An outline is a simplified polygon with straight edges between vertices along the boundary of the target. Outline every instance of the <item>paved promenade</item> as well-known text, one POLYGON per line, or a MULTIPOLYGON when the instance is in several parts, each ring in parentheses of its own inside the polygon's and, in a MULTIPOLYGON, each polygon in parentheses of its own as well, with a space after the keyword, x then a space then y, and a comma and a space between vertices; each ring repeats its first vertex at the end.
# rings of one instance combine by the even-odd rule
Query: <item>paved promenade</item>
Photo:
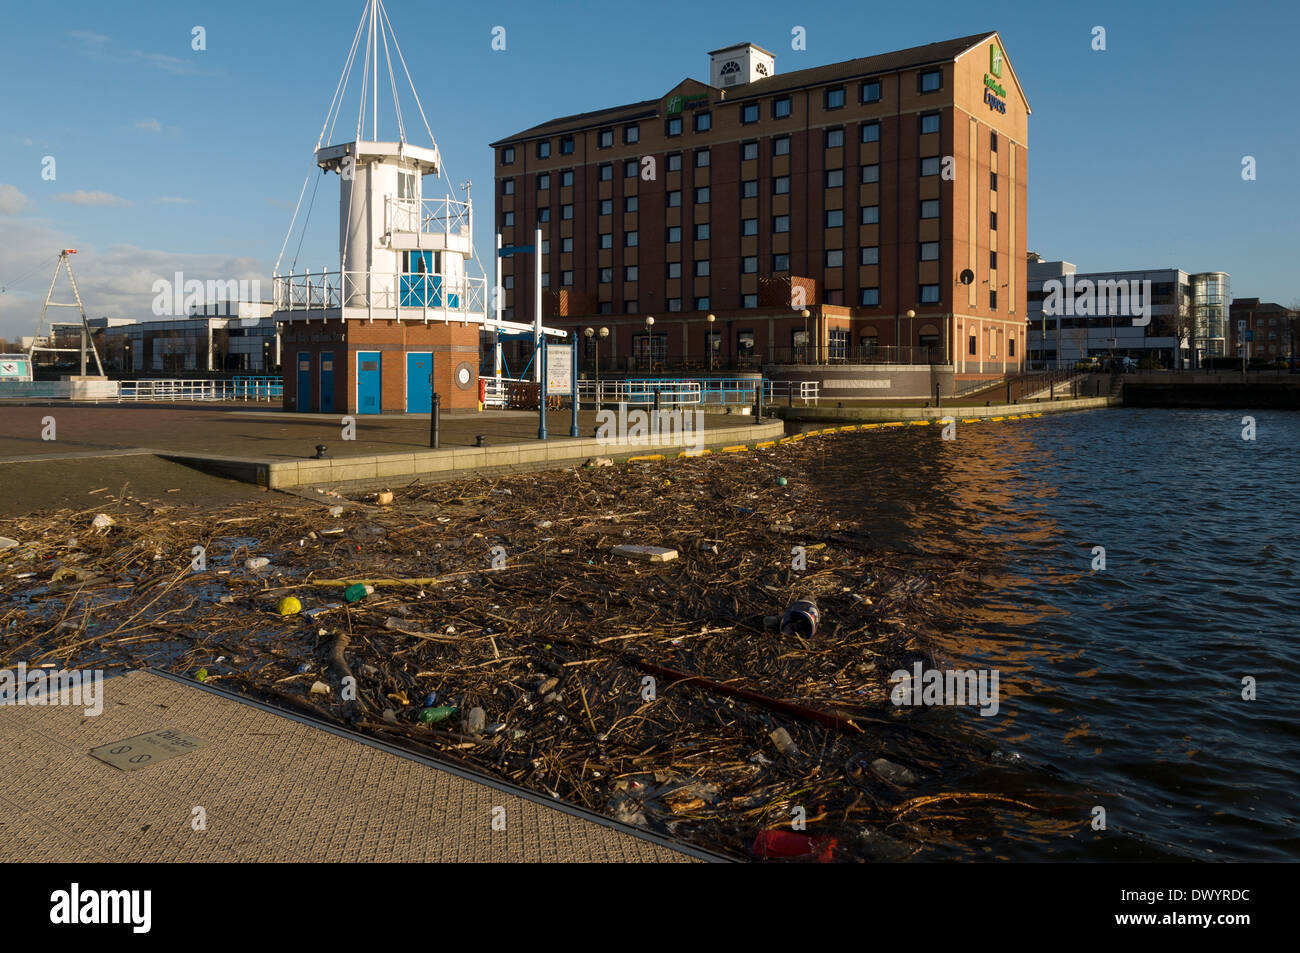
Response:
POLYGON ((641 834, 607 820, 342 732, 335 732, 218 691, 147 672, 134 672, 103 682, 103 714, 87 717, 83 706, 0 706, 0 742, 6 782, 0 793, 0 861, 123 862, 679 862, 713 858, 641 834), (90 754, 92 749, 111 759, 123 740, 165 729, 202 743, 165 761, 154 756, 143 768, 124 770, 90 754))

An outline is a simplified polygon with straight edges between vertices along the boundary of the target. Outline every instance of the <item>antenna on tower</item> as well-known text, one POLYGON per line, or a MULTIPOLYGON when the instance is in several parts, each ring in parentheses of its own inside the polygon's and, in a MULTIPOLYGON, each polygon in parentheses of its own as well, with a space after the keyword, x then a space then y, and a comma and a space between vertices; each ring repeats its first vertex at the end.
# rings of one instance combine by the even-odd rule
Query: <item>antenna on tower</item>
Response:
POLYGON ((104 376, 103 368, 89 327, 87 318, 71 268, 69 256, 77 254, 77 249, 61 249, 59 256, 43 308, 36 334, 28 351, 28 359, 34 368, 35 364, 33 356, 36 351, 51 352, 80 352, 80 375, 85 378, 87 369, 87 346, 93 354, 100 378, 104 376), (50 346, 39 346, 46 319, 46 313, 50 307, 77 307, 80 313, 81 325, 80 348, 64 348, 54 347, 55 340, 52 325, 50 335, 50 346), (76 302, 57 302, 52 300, 60 271, 66 268, 76 302))

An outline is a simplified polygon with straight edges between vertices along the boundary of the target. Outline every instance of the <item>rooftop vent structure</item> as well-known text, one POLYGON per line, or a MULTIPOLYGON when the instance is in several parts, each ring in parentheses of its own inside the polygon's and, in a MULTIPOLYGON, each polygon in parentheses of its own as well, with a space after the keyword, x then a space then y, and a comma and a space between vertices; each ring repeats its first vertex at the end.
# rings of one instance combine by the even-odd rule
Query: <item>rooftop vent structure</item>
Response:
POLYGON ((710 86, 723 89, 743 85, 775 75, 773 54, 751 43, 742 43, 710 52, 710 86))

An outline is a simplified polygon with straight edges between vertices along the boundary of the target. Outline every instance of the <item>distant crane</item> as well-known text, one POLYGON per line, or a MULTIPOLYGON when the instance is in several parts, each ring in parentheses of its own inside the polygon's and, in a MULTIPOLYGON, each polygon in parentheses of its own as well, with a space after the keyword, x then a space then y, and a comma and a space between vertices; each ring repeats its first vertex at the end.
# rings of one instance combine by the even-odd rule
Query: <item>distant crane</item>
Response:
POLYGON ((36 351, 51 352, 74 352, 80 350, 80 376, 85 377, 87 370, 87 348, 93 354, 100 378, 105 376, 103 367, 93 341, 87 318, 71 268, 69 256, 77 254, 77 249, 64 249, 60 252, 37 330, 27 354, 31 366, 35 367, 33 356, 36 351), (42 346, 40 343, 46 320, 46 314, 49 307, 75 307, 79 309, 82 327, 79 348, 60 348, 53 346, 55 342, 52 325, 50 335, 50 346, 42 346), (76 302, 57 302, 52 300, 60 271, 66 268, 76 302))

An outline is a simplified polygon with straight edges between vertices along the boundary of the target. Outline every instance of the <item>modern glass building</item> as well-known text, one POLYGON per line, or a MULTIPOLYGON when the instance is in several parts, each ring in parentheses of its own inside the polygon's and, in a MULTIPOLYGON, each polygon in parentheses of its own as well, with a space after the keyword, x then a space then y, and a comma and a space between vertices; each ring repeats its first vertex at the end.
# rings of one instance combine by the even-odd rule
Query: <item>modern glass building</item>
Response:
POLYGON ((1196 322, 1196 333, 1193 347, 1197 354, 1197 365, 1205 358, 1227 355, 1228 321, 1231 299, 1229 274, 1221 272, 1191 274, 1192 301, 1196 322))

